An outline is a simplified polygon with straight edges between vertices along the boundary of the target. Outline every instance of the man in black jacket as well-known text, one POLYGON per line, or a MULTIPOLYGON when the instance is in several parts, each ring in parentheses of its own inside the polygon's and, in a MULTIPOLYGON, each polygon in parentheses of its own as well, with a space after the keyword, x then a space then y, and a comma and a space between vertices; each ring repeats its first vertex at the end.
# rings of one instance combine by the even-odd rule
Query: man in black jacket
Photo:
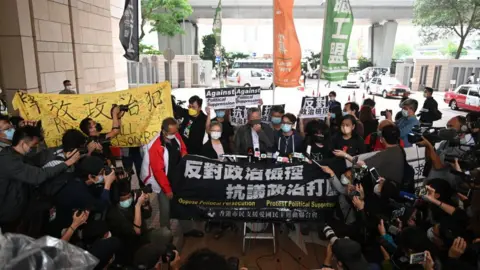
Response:
POLYGON ((424 96, 426 99, 424 103, 423 107, 420 111, 420 122, 423 123, 427 124, 431 124, 435 121, 440 119, 441 117, 440 113, 438 110, 438 105, 432 95, 433 93, 433 88, 427 87, 425 87, 424 94, 424 96))
POLYGON ((200 97, 196 96, 192 96, 189 100, 189 110, 183 110, 183 121, 180 127, 180 133, 187 147, 188 154, 201 155, 202 151, 203 141, 205 134, 206 121, 207 117, 203 111, 201 110, 203 101, 200 97))
POLYGON ((253 151, 258 151, 262 153, 273 152, 274 150, 274 133, 271 127, 267 124, 261 122, 261 111, 257 108, 250 108, 248 111, 248 124, 240 127, 237 131, 235 137, 235 152, 239 154, 245 155, 249 154, 249 149, 253 155, 253 151))
POLYGON ((67 160, 59 165, 49 168, 39 168, 28 164, 24 162, 25 157, 39 141, 41 137, 40 131, 37 127, 27 126, 16 130, 12 140, 12 147, 4 148, 0 153, 0 164, 1 168, 0 181, 0 227, 3 232, 15 232, 30 199, 30 189, 37 187, 41 184, 65 171, 71 166, 77 162, 80 156, 79 151, 74 151, 66 154, 67 160))

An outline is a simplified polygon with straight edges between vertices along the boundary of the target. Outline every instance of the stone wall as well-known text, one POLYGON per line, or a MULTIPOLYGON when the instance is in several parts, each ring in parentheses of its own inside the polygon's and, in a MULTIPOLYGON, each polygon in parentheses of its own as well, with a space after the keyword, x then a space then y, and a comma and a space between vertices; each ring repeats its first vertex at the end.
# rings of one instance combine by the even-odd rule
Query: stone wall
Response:
POLYGON ((22 89, 30 92, 53 93, 59 92, 63 87, 62 82, 67 79, 71 80, 78 93, 92 93, 118 90, 128 88, 126 61, 123 57, 123 49, 118 39, 118 24, 123 10, 124 0, 0 0, 0 87, 6 90, 7 98, 11 99, 15 91, 22 89))

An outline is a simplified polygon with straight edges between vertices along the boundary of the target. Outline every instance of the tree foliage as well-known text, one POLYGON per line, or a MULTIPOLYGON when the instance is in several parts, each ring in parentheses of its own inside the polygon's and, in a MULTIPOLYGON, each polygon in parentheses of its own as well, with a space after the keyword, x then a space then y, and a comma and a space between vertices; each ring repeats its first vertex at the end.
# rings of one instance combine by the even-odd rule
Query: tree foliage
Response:
POLYGON ((317 53, 310 51, 310 56, 305 57, 310 64, 312 70, 316 70, 320 65, 321 57, 321 52, 317 53))
POLYGON ((358 66, 360 70, 362 70, 368 67, 372 67, 373 66, 373 62, 369 59, 365 57, 364 58, 363 56, 358 58, 358 66))
POLYGON ((139 45, 140 54, 151 55, 160 55, 161 53, 161 52, 152 46, 141 43, 139 45))
POLYGON ((141 41, 146 34, 144 28, 147 22, 150 22, 152 28, 150 32, 156 32, 166 36, 173 36, 184 33, 183 29, 179 22, 187 18, 192 14, 193 10, 188 0, 141 0, 141 5, 142 17, 140 29, 142 30, 139 38, 141 41))
MULTIPOLYGON (((456 56, 457 52, 457 45, 452 42, 448 42, 448 43, 444 48, 440 49, 440 52, 444 55, 450 58, 452 58, 456 56)), ((468 53, 468 51, 467 50, 463 48, 461 52, 461 55, 467 55, 468 53)))
POLYGON ((455 56, 456 59, 460 58, 465 40, 470 34, 476 30, 480 29, 480 0, 416 0, 414 4, 414 24, 422 27, 420 34, 424 43, 429 42, 440 37, 447 37, 453 34, 457 35, 460 39, 455 56))
POLYGON ((404 59, 408 57, 413 55, 413 48, 411 45, 405 44, 398 44, 394 46, 393 56, 391 56, 395 59, 404 59))
MULTIPOLYGON (((216 56, 215 55, 215 49, 216 41, 215 36, 214 34, 210 34, 202 37, 202 41, 203 47, 202 51, 200 53, 200 58, 204 60, 211 60, 214 66, 216 65, 215 60, 216 56)), ((221 52, 224 57, 226 55, 224 47, 222 45, 221 52)))
POLYGON ((224 60, 225 60, 228 67, 231 68, 235 60, 240 59, 246 59, 250 57, 250 56, 251 55, 240 52, 226 52, 224 55, 224 60))

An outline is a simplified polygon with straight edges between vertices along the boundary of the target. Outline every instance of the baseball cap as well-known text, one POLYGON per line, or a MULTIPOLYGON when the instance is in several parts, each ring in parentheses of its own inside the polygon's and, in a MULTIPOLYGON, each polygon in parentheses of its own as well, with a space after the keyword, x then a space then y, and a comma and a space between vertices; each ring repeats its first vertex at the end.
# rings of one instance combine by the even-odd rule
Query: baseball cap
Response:
POLYGON ((360 244, 350 239, 346 238, 340 238, 335 241, 332 247, 333 253, 339 262, 340 261, 344 266, 350 270, 364 270, 369 268, 368 263, 363 256, 360 244))

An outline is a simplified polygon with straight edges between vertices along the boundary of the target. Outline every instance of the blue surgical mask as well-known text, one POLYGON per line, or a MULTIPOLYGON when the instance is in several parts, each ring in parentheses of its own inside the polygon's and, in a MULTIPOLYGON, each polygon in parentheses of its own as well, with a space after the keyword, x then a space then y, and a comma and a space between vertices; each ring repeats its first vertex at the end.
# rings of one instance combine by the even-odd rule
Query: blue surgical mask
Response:
POLYGON ((218 118, 224 118, 225 116, 225 111, 221 110, 217 111, 215 111, 217 119, 218 118))
POLYGON ((120 207, 125 208, 129 208, 133 202, 133 197, 130 198, 124 201, 120 201, 119 203, 120 207))
POLYGON ((282 124, 281 128, 283 132, 284 132, 286 133, 291 131, 292 129, 292 125, 290 124, 282 124))
POLYGON ((347 112, 342 112, 343 116, 346 116, 350 114, 347 112))
POLYGON ((3 133, 5 134, 6 138, 6 139, 11 141, 13 138, 15 131, 15 129, 14 128, 10 128, 10 129, 4 131, 3 133))
POLYGON ((404 117, 408 117, 408 111, 404 109, 402 111, 402 116, 404 117))
POLYGON ((330 117, 332 118, 330 119, 335 119, 336 118, 336 114, 334 114, 332 113, 330 117))
POLYGON ((101 174, 98 178, 97 182, 96 183, 96 184, 100 184, 104 183, 104 176, 102 175, 101 174))
POLYGON ((282 120, 281 117, 272 117, 271 119, 271 123, 276 125, 280 124, 282 120))

